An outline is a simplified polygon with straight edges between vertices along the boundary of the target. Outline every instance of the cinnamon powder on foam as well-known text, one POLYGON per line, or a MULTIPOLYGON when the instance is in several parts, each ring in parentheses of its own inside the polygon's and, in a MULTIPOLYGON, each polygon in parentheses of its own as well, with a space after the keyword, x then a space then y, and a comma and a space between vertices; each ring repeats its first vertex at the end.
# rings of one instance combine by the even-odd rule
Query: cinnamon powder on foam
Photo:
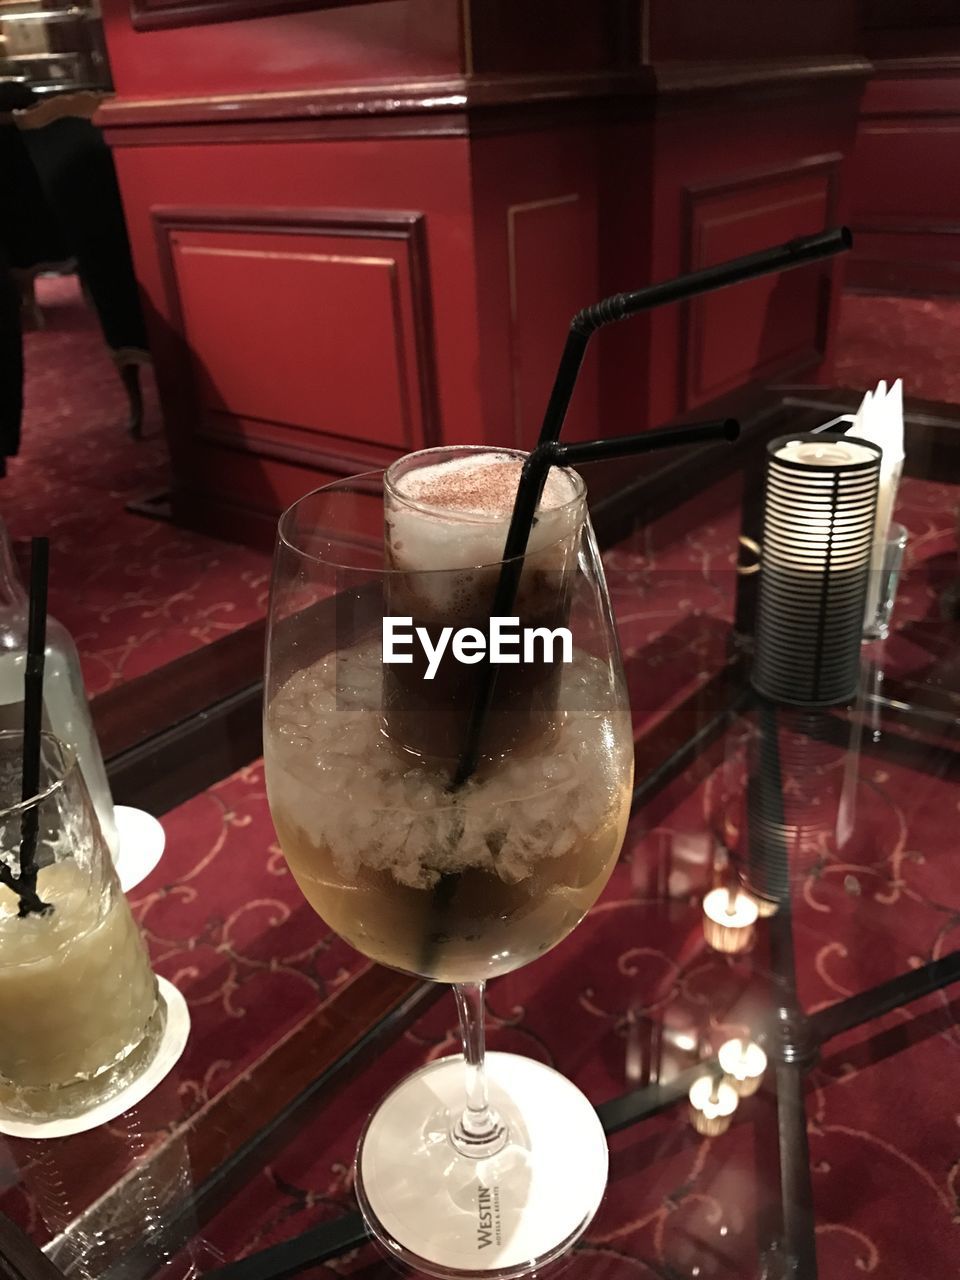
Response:
MULTIPOLYGON (((468 514, 505 517, 512 512, 523 462, 512 459, 492 459, 482 462, 464 459, 434 465, 403 477, 399 487, 405 497, 423 505, 468 514)), ((573 499, 574 491, 568 479, 551 470, 547 477, 540 503, 542 509, 557 507, 573 499)))

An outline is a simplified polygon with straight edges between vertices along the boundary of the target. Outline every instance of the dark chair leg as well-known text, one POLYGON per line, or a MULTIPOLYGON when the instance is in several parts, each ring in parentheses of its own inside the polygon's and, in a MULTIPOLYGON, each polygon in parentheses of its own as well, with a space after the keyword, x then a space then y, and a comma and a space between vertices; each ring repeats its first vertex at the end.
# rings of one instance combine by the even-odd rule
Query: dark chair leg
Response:
POLYGON ((140 440, 143 436, 143 419, 144 413, 143 398, 140 377, 140 368, 138 363, 125 363, 118 366, 120 377, 129 401, 129 416, 128 427, 129 433, 133 439, 140 440))

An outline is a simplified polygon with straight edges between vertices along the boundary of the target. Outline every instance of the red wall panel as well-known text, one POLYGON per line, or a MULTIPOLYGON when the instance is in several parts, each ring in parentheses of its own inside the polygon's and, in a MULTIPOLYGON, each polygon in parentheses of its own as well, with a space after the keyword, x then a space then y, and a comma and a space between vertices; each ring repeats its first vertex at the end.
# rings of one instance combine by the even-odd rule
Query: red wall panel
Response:
MULTIPOLYGON (((654 196, 653 271, 657 280, 668 277, 695 263, 697 253, 750 252, 821 227, 844 222, 849 211, 843 169, 854 142, 860 84, 854 81, 763 104, 731 103, 705 117, 690 106, 680 107, 659 121, 654 196), (700 251, 691 240, 703 215, 721 219, 700 251), (731 221, 723 221, 726 202, 731 221)), ((843 268, 841 259, 790 274, 734 286, 702 302, 659 310, 651 320, 651 419, 660 423, 697 404, 726 378, 721 367, 728 358, 744 380, 755 375, 766 380, 806 369, 806 376, 817 377, 821 351, 828 362, 834 314, 829 302, 838 294, 843 268), (716 358, 707 349, 714 340, 722 342, 725 356, 716 358), (698 325, 702 334, 700 367, 695 356, 698 325), (777 311, 767 313, 776 289, 777 311), (793 303, 800 309, 794 318, 788 314, 793 303), (785 336, 776 332, 780 324, 786 325, 785 336)))
MULTIPOLYGON (((447 0, 386 0, 382 3, 357 5, 139 32, 131 23, 130 0, 101 0, 113 80, 120 95, 137 98, 198 96, 208 100, 222 94, 315 88, 321 85, 456 74, 460 70, 462 55, 460 6, 447 0)), ((231 0, 219 0, 225 18, 230 18, 231 0)))
POLYGON ((890 292, 960 293, 960 180, 956 179, 960 128, 960 7, 952 0, 864 0, 863 16, 865 49, 876 61, 876 73, 864 96, 853 165, 854 200, 852 218, 856 239, 847 277, 853 287, 890 292))
MULTIPOLYGON (((283 442, 310 460, 311 438, 321 454, 350 440, 406 451, 434 442, 435 408, 432 380, 432 336, 420 237, 413 237, 419 218, 394 219, 399 233, 391 235, 390 216, 343 211, 334 214, 277 212, 254 228, 235 214, 206 210, 199 215, 156 213, 161 250, 166 260, 170 309, 189 354, 198 410, 196 432, 227 440, 238 420, 272 422, 276 428, 264 438, 263 451, 269 453, 283 442), (306 351, 313 350, 309 380, 303 376, 306 351)), ((252 441, 250 427, 244 426, 247 445, 252 441)))
POLYGON ((361 142, 297 143, 275 146, 118 147, 115 153, 148 320, 183 513, 195 495, 196 516, 210 517, 201 496, 212 493, 265 511, 277 510, 278 493, 304 492, 318 483, 306 463, 343 474, 381 464, 412 443, 443 437, 467 442, 483 439, 484 425, 476 394, 479 357, 475 322, 475 274, 467 142, 461 139, 408 140, 397 150, 361 142), (404 196, 407 214, 421 218, 416 244, 407 234, 387 236, 385 190, 404 196), (395 266, 308 262, 302 283, 288 260, 265 255, 291 253, 393 259, 395 266), (242 251, 241 258, 182 252, 200 247, 242 251), (199 399, 193 372, 205 365, 199 399), (357 223, 363 210, 376 210, 365 227, 357 223), (284 425, 286 431, 266 430, 263 421, 284 425), (228 210, 232 229, 220 227, 228 210), (338 204, 322 205, 335 191, 338 204))
MULTIPOLYGON (((656 8, 604 0, 585 15, 576 4, 530 5, 544 18, 556 10, 563 36, 540 58, 530 11, 476 1, 408 0, 133 33, 123 0, 105 0, 120 97, 102 113, 115 154, 148 318, 176 476, 177 514, 237 536, 268 539, 273 513, 324 479, 383 464, 399 452, 435 441, 533 443, 573 313, 598 299, 843 220, 843 175, 853 136, 862 71, 849 57, 797 59, 798 50, 842 47, 849 9, 814 35, 790 19, 779 37, 764 18, 753 34, 772 60, 749 67, 722 61, 722 41, 708 62, 634 67, 653 32, 671 54, 700 53, 701 33, 656 8), (578 74, 549 78, 570 62, 578 74)), ((566 428, 569 439, 657 425, 758 380, 816 368, 828 345, 839 268, 833 264, 727 291, 685 308, 671 307, 604 331, 588 350, 566 428)), ((747 0, 723 0, 721 14, 746 13, 747 0)))
POLYGON ((467 64, 473 72, 511 73, 524 71, 599 70, 622 65, 634 65, 640 57, 639 41, 635 37, 643 4, 634 5, 620 0, 590 0, 589 5, 576 0, 460 0, 466 13, 467 64))
POLYGON ((653 59, 726 59, 742 61, 762 57, 785 57, 856 50, 859 46, 858 4, 840 0, 804 0, 803 4, 762 2, 746 0, 649 0, 648 26, 650 54, 653 59))
MULTIPOLYGON (((473 139, 471 146, 475 246, 478 263, 478 323, 480 334, 480 388, 487 436, 529 448, 537 438, 560 352, 573 314, 600 295, 597 264, 597 171, 594 130, 562 128, 473 139)), ((573 439, 597 433, 597 372, 595 359, 584 367, 565 432, 573 439)))
POLYGON ((960 217, 960 57, 954 75, 924 75, 920 63, 913 74, 885 75, 870 84, 864 95, 855 156, 855 217, 867 212, 870 217, 919 215, 931 220, 951 220, 960 217))
POLYGON ((864 98, 853 167, 854 204, 852 218, 856 241, 848 278, 855 287, 895 292, 960 293, 960 179, 957 160, 960 153, 960 57, 944 59, 921 58, 882 64, 880 75, 868 88, 864 98))
MULTIPOLYGON (((532 448, 538 437, 563 342, 573 314, 598 293, 595 256, 596 232, 592 191, 573 191, 540 201, 519 202, 508 207, 508 258, 510 279, 511 379, 513 395, 513 437, 521 447, 532 448)), ((589 438, 600 434, 596 420, 596 360, 583 368, 565 428, 566 438, 589 438)))
MULTIPOLYGON (((634 290, 657 279, 675 274, 681 267, 672 263, 655 265, 654 211, 657 129, 651 110, 633 119, 615 121, 599 141, 599 297, 634 290)), ((651 388, 661 375, 651 362, 652 312, 633 317, 629 322, 609 326, 594 338, 586 360, 598 362, 601 433, 627 434, 655 424, 651 388)), ((675 217, 683 216, 679 198, 675 217)))
MULTIPOLYGON (((748 381, 819 363, 825 347, 824 316, 821 301, 824 268, 812 268, 744 283, 733 293, 710 294, 690 302, 685 309, 683 340, 685 363, 681 396, 684 409, 694 408, 748 381)), ((797 165, 793 169, 766 171, 688 189, 689 265, 692 270, 712 265, 836 224, 835 178, 840 155, 797 165)))

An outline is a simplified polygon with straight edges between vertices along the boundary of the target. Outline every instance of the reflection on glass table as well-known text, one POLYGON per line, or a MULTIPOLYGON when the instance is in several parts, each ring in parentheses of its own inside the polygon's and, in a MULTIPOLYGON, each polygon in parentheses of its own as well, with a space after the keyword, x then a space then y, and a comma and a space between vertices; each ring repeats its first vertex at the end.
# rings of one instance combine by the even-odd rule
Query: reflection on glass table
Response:
MULTIPOLYGON (((611 1170, 606 1199, 568 1267, 579 1277, 755 1277, 788 1274, 790 1250, 826 1280, 868 1273, 879 1280, 949 1276, 958 1255, 960 1036, 956 988, 947 985, 894 1008, 904 988, 959 975, 960 899, 955 871, 960 693, 960 624, 955 620, 957 455, 940 451, 936 480, 925 478, 924 453, 909 456, 897 516, 910 535, 888 639, 864 645, 859 697, 846 708, 773 712, 747 692, 752 576, 737 573, 739 537, 758 537, 749 476, 716 480, 683 504, 621 533, 604 557, 621 636, 634 721, 638 784, 623 854, 603 895, 577 931, 551 954, 489 985, 488 1046, 553 1064, 591 1098, 610 1134, 611 1170), (725 1131, 701 1134, 691 1121, 690 1088, 734 1038, 761 1045, 769 1061, 757 1090, 738 1097, 725 1131), (705 938, 703 900, 713 890, 747 885, 760 905, 748 948, 718 951, 705 938), (863 994, 886 983, 888 1012, 863 994)), ((49 1150, 9 1141, 0 1150, 1 1208, 74 1275, 169 1276, 146 1241, 103 1246, 103 1226, 133 1199, 157 1205, 149 1236, 194 1273, 296 1274, 394 1275, 361 1228, 352 1187, 352 1153, 366 1117, 393 1082, 457 1046, 454 1010, 404 978, 351 960, 349 948, 318 929, 272 844, 260 766, 254 764, 166 817, 172 859, 132 895, 159 972, 179 982, 190 1001, 195 1033, 176 1077, 142 1106, 136 1143, 118 1125, 49 1150), (161 1188, 137 1193, 136 1177, 161 1188)))

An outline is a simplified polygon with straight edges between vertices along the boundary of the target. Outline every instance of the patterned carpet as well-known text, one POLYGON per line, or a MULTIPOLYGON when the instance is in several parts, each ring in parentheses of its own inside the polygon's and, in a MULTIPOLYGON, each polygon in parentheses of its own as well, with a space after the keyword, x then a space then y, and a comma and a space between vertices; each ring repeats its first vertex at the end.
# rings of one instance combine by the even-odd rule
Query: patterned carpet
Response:
MULTIPOLYGON (((693 1062, 690 1045, 716 1045, 749 1027, 764 975, 761 955, 733 961, 709 950, 701 938, 699 900, 710 883, 709 839, 716 773, 698 777, 694 769, 634 821, 620 865, 600 902, 581 927, 548 957, 492 984, 489 999, 489 1047, 534 1057, 562 1070, 598 1103, 635 1086, 657 1042, 667 1071, 693 1062)), ((955 1014, 939 996, 885 1021, 907 1051, 888 1058, 875 1027, 835 1043, 811 1081, 810 1113, 811 1160, 818 1213, 818 1251, 822 1280, 843 1280, 866 1272, 878 1280, 947 1280, 960 1249, 960 1132, 951 1122, 960 1070, 960 1049, 955 1014)), ((722 1277, 733 1280, 754 1276, 758 1218, 773 1190, 754 1166, 768 1125, 758 1100, 748 1102, 729 1134, 715 1139, 697 1137, 680 1108, 614 1139, 609 1192, 571 1273, 579 1277, 722 1277)), ((801 877, 796 923, 803 997, 813 1008, 960 943, 956 924, 944 935, 944 913, 960 909, 959 889, 950 873, 950 835, 929 819, 949 804, 949 784, 906 770, 879 780, 880 770, 864 760, 859 787, 881 786, 890 804, 886 837, 876 848, 859 848, 852 867, 834 853, 817 872, 801 877), (848 890, 853 873, 864 891, 854 899, 848 890)), ((444 999, 339 1096, 336 1111, 313 1118, 205 1232, 227 1257, 260 1249, 352 1208, 352 1153, 365 1117, 392 1084, 426 1060, 456 1051, 453 1001, 444 999)), ((353 1259, 309 1274, 349 1273, 386 1279, 394 1273, 366 1249, 353 1259)))
POLYGON ((837 385, 866 390, 882 379, 890 381, 902 375, 909 394, 921 398, 960 404, 960 300, 945 298, 914 298, 874 295, 845 294, 841 306, 834 380, 837 385))
POLYGON ((263 616, 269 581, 269 558, 242 547, 216 541, 125 511, 126 502, 156 495, 168 487, 166 456, 152 376, 145 373, 147 441, 136 443, 126 435, 126 397, 90 311, 86 307, 74 277, 39 279, 37 290, 47 327, 26 335, 25 407, 22 449, 0 484, 0 513, 20 553, 30 535, 47 534, 51 537, 50 611, 70 630, 80 650, 88 689, 92 695, 152 669, 263 616))

